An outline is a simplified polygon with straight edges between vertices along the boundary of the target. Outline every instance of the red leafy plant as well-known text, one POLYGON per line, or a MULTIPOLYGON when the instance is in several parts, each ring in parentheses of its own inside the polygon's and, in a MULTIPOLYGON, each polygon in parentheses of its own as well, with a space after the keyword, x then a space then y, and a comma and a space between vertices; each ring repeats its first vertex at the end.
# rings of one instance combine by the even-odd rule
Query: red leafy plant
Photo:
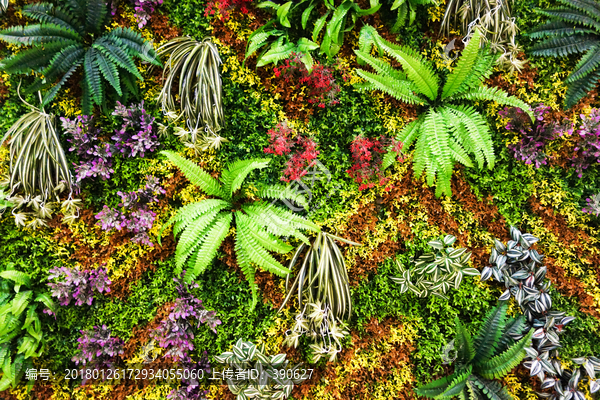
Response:
POLYGON ((308 173, 308 169, 315 164, 319 153, 317 149, 317 143, 311 138, 298 134, 284 122, 280 122, 275 128, 268 131, 270 138, 270 146, 263 149, 266 154, 287 155, 293 152, 287 163, 286 168, 283 172, 282 181, 289 182, 299 179, 308 173))
POLYGON ((239 7, 241 12, 245 14, 249 12, 247 5, 253 2, 250 0, 212 0, 207 3, 204 15, 206 17, 215 15, 215 13, 219 14, 221 20, 225 19, 226 20, 230 18, 230 10, 234 8, 239 7))
POLYGON ((341 90, 339 86, 336 82, 331 69, 317 63, 313 67, 312 72, 309 72, 304 64, 301 60, 301 55, 293 52, 291 57, 285 60, 282 66, 274 68, 275 77, 283 77, 287 85, 294 86, 302 86, 308 89, 307 101, 311 104, 316 104, 321 108, 325 108, 327 104, 330 106, 340 103, 336 96, 341 90))
MULTIPOLYGON (((381 169, 383 158, 390 144, 394 152, 398 154, 398 161, 403 162, 402 149, 403 143, 383 135, 376 138, 366 138, 359 134, 352 142, 350 148, 352 155, 353 164, 351 168, 346 171, 359 185, 359 190, 363 190, 374 187, 377 183, 381 186, 385 185, 389 180, 384 174, 381 169)), ((386 187, 385 190, 389 191, 392 187, 386 187)))

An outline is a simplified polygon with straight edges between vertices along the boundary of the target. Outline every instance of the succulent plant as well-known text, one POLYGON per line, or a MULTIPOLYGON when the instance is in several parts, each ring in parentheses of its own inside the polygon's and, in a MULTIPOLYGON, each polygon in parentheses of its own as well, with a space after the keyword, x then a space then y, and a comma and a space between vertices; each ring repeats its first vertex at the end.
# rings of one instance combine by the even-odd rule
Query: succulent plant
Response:
POLYGON ((411 290, 419 297, 426 297, 430 294, 437 296, 443 299, 447 299, 445 294, 452 286, 457 290, 464 276, 474 276, 479 275, 479 270, 468 266, 468 262, 472 254, 465 248, 456 249, 452 246, 457 238, 451 235, 447 235, 441 240, 428 241, 428 245, 434 250, 419 256, 417 260, 411 259, 416 264, 414 269, 405 269, 401 262, 397 259, 395 260, 400 270, 401 277, 390 277, 391 280, 401 285, 401 293, 411 290), (415 275, 417 276, 416 281, 412 280, 415 275))
POLYGON ((256 370, 256 374, 252 373, 242 379, 235 373, 232 378, 227 379, 228 387, 238 400, 256 399, 265 400, 284 399, 289 397, 294 386, 308 379, 308 373, 303 373, 299 365, 290 368, 286 359, 286 354, 279 354, 272 356, 266 356, 264 343, 259 347, 250 342, 239 339, 233 347, 232 351, 223 353, 214 359, 218 362, 224 364, 235 371, 249 371, 256 370))

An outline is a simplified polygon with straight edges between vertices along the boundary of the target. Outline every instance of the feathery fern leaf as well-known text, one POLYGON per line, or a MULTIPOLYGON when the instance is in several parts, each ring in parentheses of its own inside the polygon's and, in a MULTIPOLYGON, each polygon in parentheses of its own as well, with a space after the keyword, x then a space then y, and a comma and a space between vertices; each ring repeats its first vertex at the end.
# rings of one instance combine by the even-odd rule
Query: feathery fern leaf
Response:
POLYGON ((474 360, 477 363, 490 357, 494 352, 505 327, 506 317, 506 311, 507 305, 504 303, 488 312, 478 333, 474 338, 474 342, 476 349, 474 360))
POLYGON ((429 384, 415 388, 415 391, 418 395, 430 398, 437 398, 443 396, 447 392, 454 389, 458 382, 458 384, 462 385, 461 390, 470 374, 471 374, 472 367, 469 366, 464 370, 457 371, 450 375, 431 382, 429 384))
POLYGON ((474 65, 479 53, 479 47, 481 36, 480 29, 476 29, 464 50, 462 55, 458 61, 456 67, 448 77, 442 91, 442 100, 456 93, 466 79, 473 68, 474 65))
POLYGON ((308 203, 304 195, 295 190, 291 186, 277 185, 263 185, 258 188, 257 196, 260 198, 267 199, 279 200, 283 201, 290 200, 297 204, 302 206, 308 212, 308 203))
POLYGON ((221 213, 214 221, 213 225, 207 232, 198 251, 198 255, 193 266, 193 270, 186 271, 185 280, 190 281, 204 271, 212 261, 216 255, 218 249, 225 238, 228 234, 233 217, 233 213, 221 213))
POLYGON ((28 274, 20 271, 14 270, 6 270, 1 272, 0 273, 0 277, 9 280, 13 282, 17 285, 23 285, 27 287, 31 287, 31 280, 28 274))
POLYGON ((202 189, 208 195, 221 197, 227 199, 228 197, 218 181, 191 161, 190 161, 171 151, 165 151, 160 152, 163 154, 181 170, 188 180, 202 189))
POLYGON ((532 328, 527 334, 504 352, 492 358, 479 362, 476 366, 481 376, 487 379, 495 379, 506 375, 514 368, 519 365, 525 355, 525 347, 531 346, 531 338, 534 331, 532 328))
POLYGON ((271 159, 253 159, 251 160, 239 160, 228 166, 226 170, 222 174, 221 181, 223 185, 223 190, 228 197, 232 197, 234 192, 241 188, 244 181, 249 174, 256 169, 262 169, 267 167, 271 159))

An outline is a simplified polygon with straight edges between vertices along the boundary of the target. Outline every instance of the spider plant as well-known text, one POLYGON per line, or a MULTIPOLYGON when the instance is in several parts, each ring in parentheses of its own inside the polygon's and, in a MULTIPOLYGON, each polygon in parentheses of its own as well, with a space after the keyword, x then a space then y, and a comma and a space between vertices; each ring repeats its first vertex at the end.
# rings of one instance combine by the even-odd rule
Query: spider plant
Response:
POLYGON ((4 13, 7 9, 9 5, 9 0, 0 0, 0 14, 4 13))
MULTIPOLYGON (((281 307, 280 311, 290 299, 297 292, 298 308, 302 310, 304 303, 321 304, 328 304, 337 318, 341 320, 345 317, 350 318, 352 311, 352 305, 349 287, 349 282, 344 257, 334 240, 358 246, 362 245, 325 232, 320 232, 308 250, 296 278, 290 288, 289 283, 290 274, 286 279, 286 289, 288 293, 281 307)), ((303 243, 299 246, 290 263, 288 269, 291 271, 298 261, 307 244, 303 243)))
MULTIPOLYGON (((158 97, 164 113, 177 119, 184 116, 193 141, 195 144, 198 131, 202 129, 213 134, 214 138, 220 138, 215 134, 222 129, 223 122, 222 91, 222 84, 218 65, 222 63, 216 46, 209 36, 200 41, 189 37, 178 37, 167 42, 158 49, 158 55, 169 55, 163 73, 165 83, 158 97), (179 102, 174 95, 174 86, 178 88, 179 102)), ((205 137, 204 142, 215 142, 210 140, 205 137)), ((220 139, 217 143, 224 141, 220 139)))
POLYGON ((0 145, 6 141, 10 148, 10 173, 8 190, 12 193, 19 189, 25 194, 24 201, 37 198, 36 204, 43 205, 53 194, 58 201, 57 194, 67 189, 72 192, 71 184, 72 180, 65 154, 58 137, 55 127, 55 115, 46 113, 43 107, 37 108, 21 99, 26 104, 31 108, 30 112, 24 115, 15 122, 0 141, 0 145))

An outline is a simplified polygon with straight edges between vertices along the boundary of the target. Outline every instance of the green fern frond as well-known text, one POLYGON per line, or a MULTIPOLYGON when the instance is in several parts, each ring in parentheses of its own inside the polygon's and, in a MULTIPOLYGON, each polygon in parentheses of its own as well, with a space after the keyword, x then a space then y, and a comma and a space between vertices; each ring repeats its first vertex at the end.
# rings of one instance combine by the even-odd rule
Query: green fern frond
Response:
POLYGON ((531 346, 531 338, 534 331, 532 328, 527 334, 504 352, 488 360, 485 360, 475 365, 475 369, 483 378, 490 379, 497 379, 503 377, 520 364, 525 355, 525 347, 531 346))
POLYGON ((449 119, 456 133, 455 137, 463 147, 470 149, 471 154, 474 154, 479 164, 480 168, 483 166, 483 160, 484 156, 491 170, 495 163, 495 155, 493 149, 493 144, 490 132, 486 121, 473 107, 467 106, 455 106, 447 105, 443 108, 456 116, 456 119, 449 119))
POLYGON ((123 43, 119 38, 107 36, 99 39, 93 46, 107 56, 113 62, 136 76, 138 79, 143 80, 143 78, 138 70, 129 54, 123 49, 123 43))
POLYGON ((103 89, 102 84, 100 77, 100 72, 98 66, 95 61, 96 57, 96 50, 90 47, 87 51, 84 57, 84 68, 85 78, 87 82, 90 89, 91 98, 95 103, 99 105, 103 103, 104 97, 103 89))
POLYGON ((414 91, 418 90, 415 85, 411 81, 407 81, 407 77, 405 73, 399 70, 392 68, 390 64, 383 60, 373 57, 369 53, 355 50, 356 55, 358 56, 357 60, 364 61, 360 64, 365 65, 365 61, 369 65, 379 74, 383 76, 388 76, 396 80, 401 81, 405 81, 412 86, 412 90, 414 91))
POLYGON ((82 33, 80 24, 72 14, 66 10, 60 7, 56 7, 52 4, 48 3, 37 3, 25 6, 22 11, 23 14, 40 22, 48 24, 49 23, 56 25, 82 33))
POLYGON ((63 77, 45 94, 42 100, 42 105, 47 105, 51 101, 52 101, 58 92, 81 64, 81 61, 77 61, 68 71, 64 73, 63 77))
POLYGON ((216 255, 218 249, 228 233, 230 228, 233 217, 232 213, 228 212, 226 213, 221 213, 214 221, 211 228, 207 230, 205 237, 197 251, 198 255, 195 259, 191 269, 186 272, 185 280, 189 282, 204 271, 212 261, 216 255))
MULTIPOLYGON (((220 199, 207 199, 200 202, 189 204, 179 209, 176 214, 167 221, 161 228, 158 235, 159 245, 163 231, 174 223, 178 223, 178 231, 180 231, 192 222, 202 215, 217 208, 221 211, 227 207, 231 207, 230 203, 220 199)), ((174 235, 177 235, 174 230, 174 235)))
POLYGON ((533 46, 530 52, 534 55, 543 56, 566 56, 571 54, 584 52, 599 44, 600 41, 596 35, 586 34, 582 35, 563 37, 553 37, 545 40, 533 46))
POLYGON ((163 154, 181 170, 188 180, 209 195, 218 197, 227 198, 227 196, 218 181, 191 161, 186 159, 171 151, 162 151, 161 154, 163 154))
POLYGON ((591 73, 580 79, 575 81, 568 86, 565 97, 565 104, 567 108, 571 108, 581 99, 587 95, 587 93, 594 89, 596 86, 599 79, 600 81, 600 68, 596 71, 591 73))
POLYGON ((455 93, 456 94, 466 92, 473 88, 481 86, 492 74, 494 65, 498 56, 494 54, 493 55, 487 46, 485 49, 479 51, 478 56, 471 70, 468 74, 467 77, 455 93))
MULTIPOLYGON (((176 266, 179 268, 183 266, 190 255, 200 246, 211 226, 215 224, 217 220, 221 218, 227 212, 222 212, 218 209, 214 209, 200 216, 190 223, 189 223, 185 229, 181 229, 182 233, 179 239, 175 254, 176 266)), ((176 223, 175 228, 179 229, 176 223)))
POLYGON ((433 399, 436 398, 448 397, 448 393, 456 391, 457 387, 461 390, 464 386, 468 377, 471 373, 471 366, 468 366, 466 369, 457 371, 450 375, 431 382, 429 384, 415 388, 415 391, 418 395, 433 399))
POLYGON ((568 8, 556 8, 554 9, 550 9, 538 10, 539 13, 548 17, 553 18, 560 21, 565 22, 580 24, 588 27, 593 28, 597 31, 600 31, 600 19, 593 18, 577 10, 568 8))
POLYGON ((580 79, 597 70, 600 65, 600 40, 599 43, 588 51, 581 59, 575 67, 573 72, 568 77, 565 82, 569 84, 574 82, 580 79))
POLYGON ((461 55, 454 70, 452 72, 447 78, 446 82, 444 85, 442 93, 442 100, 456 93, 471 72, 479 53, 479 48, 481 36, 480 29, 476 29, 461 55))
POLYGON ((119 27, 112 30, 105 36, 107 39, 121 43, 129 54, 129 55, 138 57, 139 58, 154 65, 161 67, 163 65, 158 61, 155 49, 150 43, 145 41, 139 33, 135 32, 128 28, 119 27))
POLYGON ((116 65, 107 57, 100 51, 96 51, 95 54, 96 58, 95 60, 104 78, 108 81, 118 94, 120 97, 123 94, 120 85, 120 81, 118 71, 116 65))
POLYGON ((480 363, 490 358, 495 352, 506 323, 506 311, 507 307, 506 303, 503 303, 488 312, 480 329, 474 340, 475 347, 476 351, 474 359, 474 363, 480 363))
MULTIPOLYGON (((404 126, 396 137, 395 140, 403 143, 403 147, 406 151, 410 147, 413 141, 418 137, 423 118, 419 118, 409 123, 404 126)), ((383 159, 382 164, 382 170, 384 170, 394 163, 394 161, 396 158, 397 154, 390 149, 389 149, 383 159)))
POLYGON ((255 223, 253 219, 242 213, 236 213, 236 222, 238 218, 244 219, 243 223, 249 228, 248 230, 258 244, 267 250, 276 252, 282 254, 288 253, 289 251, 293 250, 293 247, 280 241, 277 237, 264 231, 264 228, 255 223))
POLYGON ((579 11, 581 11, 585 13, 589 16, 596 20, 600 21, 600 5, 593 0, 558 0, 564 4, 572 7, 579 11))
POLYGON ((13 27, 0 31, 0 39, 12 44, 22 45, 45 44, 55 42, 68 41, 69 45, 73 41, 79 42, 84 39, 75 31, 55 24, 36 24, 23 27, 13 27))
POLYGON ((449 139, 448 126, 441 113, 438 113, 435 109, 430 108, 424 120, 422 129, 428 138, 427 142, 431 148, 431 152, 437 162, 440 166, 445 175, 451 175, 453 165, 449 149, 449 139))
POLYGON ((471 336, 467 329, 462 325, 458 317, 455 317, 456 334, 455 345, 457 349, 457 359, 461 364, 465 365, 471 362, 471 361, 475 356, 475 351, 473 347, 473 341, 471 336))
POLYGON ((356 70, 358 75, 369 82, 374 88, 382 91, 401 101, 410 104, 423 104, 423 100, 411 92, 413 87, 412 82, 396 80, 391 77, 377 75, 367 71, 360 70, 356 70))
POLYGON ((86 16, 86 30, 97 33, 100 31, 101 25, 106 15, 107 11, 107 3, 103 0, 86 0, 87 9, 86 16))
POLYGON ((499 104, 504 105, 521 108, 526 113, 529 115, 532 121, 535 119, 533 112, 528 104, 517 98, 509 95, 501 89, 497 87, 486 87, 482 86, 465 93, 453 96, 453 100, 459 100, 463 99, 470 100, 485 100, 498 102, 499 104))
POLYGON ((284 38, 280 37, 276 42, 272 43, 267 51, 261 54, 258 58, 257 63, 257 67, 261 67, 270 63, 278 64, 278 62, 290 57, 294 51, 296 46, 292 43, 289 42, 284 44, 284 38))
POLYGON ((18 285, 23 285, 27 287, 31 287, 31 280, 28 274, 20 271, 14 270, 8 270, 0 272, 0 277, 11 281, 18 285))
POLYGON ((489 400, 513 400, 513 398, 503 386, 499 382, 493 381, 489 381, 479 378, 475 375, 470 375, 469 381, 475 385, 489 400))
POLYGON ((239 265, 245 277, 249 284, 252 294, 252 302, 250 307, 252 309, 256 306, 258 298, 258 287, 254 279, 256 271, 248 254, 246 250, 243 245, 238 235, 235 242, 235 250, 237 258, 238 265, 239 265))
POLYGON ((526 33, 526 36, 533 38, 542 38, 548 36, 557 36, 555 37, 571 36, 580 34, 584 34, 595 33, 596 31, 592 29, 587 29, 573 26, 572 24, 568 24, 560 21, 551 21, 538 27, 537 27, 526 33))
POLYGON ((262 199, 266 199, 279 200, 283 201, 290 200, 297 204, 301 205, 308 212, 308 203, 304 195, 303 195, 296 190, 290 185, 286 186, 280 185, 263 185, 258 188, 257 196, 262 199))
POLYGON ((2 61, 2 69, 9 73, 29 73, 33 70, 38 72, 49 63, 64 49, 72 45, 77 42, 71 41, 64 41, 60 42, 55 42, 45 45, 43 49, 36 47, 22 51, 12 57, 2 61))
POLYGON ((252 159, 250 160, 239 160, 227 167, 225 171, 223 171, 221 177, 222 187, 225 194, 230 198, 233 196, 233 193, 240 189, 248 174, 257 169, 262 169, 267 167, 271 159, 252 159))

